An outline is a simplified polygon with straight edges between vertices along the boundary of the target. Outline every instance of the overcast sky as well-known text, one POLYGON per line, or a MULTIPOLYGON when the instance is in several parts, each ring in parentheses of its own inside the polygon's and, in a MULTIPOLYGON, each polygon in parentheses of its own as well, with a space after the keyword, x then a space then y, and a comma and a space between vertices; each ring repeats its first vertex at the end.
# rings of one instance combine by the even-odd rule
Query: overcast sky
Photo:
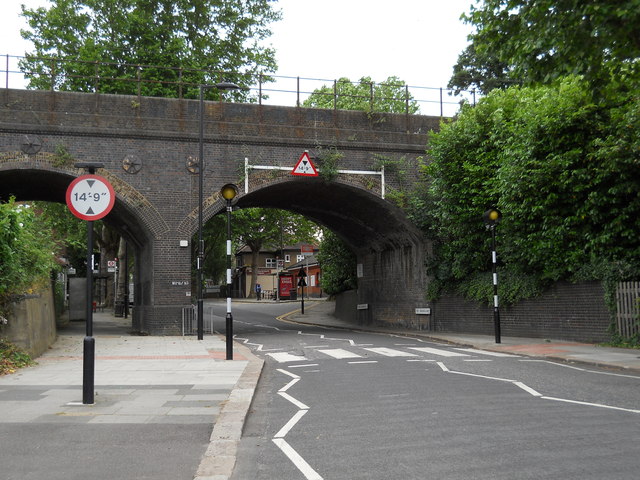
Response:
MULTIPOLYGON (((276 75, 331 80, 343 77, 355 80, 367 75, 379 83, 390 76, 397 76, 411 86, 440 88, 446 87, 459 53, 465 48, 471 28, 459 20, 460 15, 468 10, 474 0, 395 0, 391 2, 380 2, 369 0, 280 0, 274 5, 283 11, 283 20, 272 25, 273 35, 269 41, 275 49, 279 68, 276 75)), ((30 50, 30 44, 21 39, 19 31, 27 25, 20 15, 20 3, 31 8, 50 5, 46 0, 1 0, 0 13, 0 54, 21 55, 30 50)), ((426 89, 412 90, 414 97, 424 99, 435 97, 437 92, 426 89)), ((302 80, 301 90, 312 90, 328 82, 316 83, 302 80)), ((295 90, 295 80, 281 80, 278 88, 295 90)), ((11 78, 10 87, 20 88, 15 82, 19 80, 11 78)))

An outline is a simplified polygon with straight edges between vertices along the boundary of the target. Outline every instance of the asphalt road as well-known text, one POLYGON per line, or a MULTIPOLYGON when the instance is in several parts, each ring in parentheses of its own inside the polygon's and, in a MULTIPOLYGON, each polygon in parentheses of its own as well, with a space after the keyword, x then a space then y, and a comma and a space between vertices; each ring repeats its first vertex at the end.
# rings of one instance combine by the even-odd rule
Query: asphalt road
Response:
POLYGON ((640 449, 640 376, 575 366, 512 355, 497 356, 484 351, 463 349, 404 336, 366 333, 296 325, 274 320, 294 305, 268 303, 234 304, 234 337, 267 361, 245 427, 233 480, 370 479, 636 479, 640 449))

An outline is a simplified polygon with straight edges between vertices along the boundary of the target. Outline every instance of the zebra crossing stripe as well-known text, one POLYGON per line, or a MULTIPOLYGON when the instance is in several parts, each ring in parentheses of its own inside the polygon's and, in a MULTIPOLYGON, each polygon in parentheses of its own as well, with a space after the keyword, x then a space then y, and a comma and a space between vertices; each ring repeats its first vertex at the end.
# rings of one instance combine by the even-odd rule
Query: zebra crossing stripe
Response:
POLYGON ((468 352, 476 354, 486 355, 490 356, 501 357, 516 357, 516 355, 499 352, 481 350, 472 348, 456 348, 456 350, 468 352))
POLYGON ((266 353, 270 356, 276 361, 281 363, 299 361, 304 361, 309 360, 303 356, 295 355, 285 352, 279 352, 277 353, 266 353))
POLYGON ((370 351, 374 353, 389 357, 414 357, 418 355, 412 353, 383 347, 373 347, 371 348, 364 348, 364 350, 370 351))
POLYGON ((319 352, 337 359, 354 358, 361 358, 362 356, 358 354, 351 352, 347 350, 341 349, 328 349, 316 350, 319 352))
POLYGON ((469 356, 468 354, 455 352, 448 350, 437 349, 429 347, 410 347, 410 349, 422 352, 445 357, 454 357, 469 356))

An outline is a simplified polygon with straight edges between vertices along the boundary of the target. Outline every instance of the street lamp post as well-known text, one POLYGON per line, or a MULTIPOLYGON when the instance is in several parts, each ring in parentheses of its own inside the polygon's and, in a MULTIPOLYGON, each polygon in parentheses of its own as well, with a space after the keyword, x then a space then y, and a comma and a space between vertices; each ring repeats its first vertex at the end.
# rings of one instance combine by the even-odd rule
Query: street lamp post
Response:
POLYGON ((483 219, 487 229, 490 229, 492 234, 492 249, 491 253, 492 259, 492 276, 494 299, 493 317, 494 321, 494 325, 495 343, 501 343, 501 332, 499 308, 498 289, 497 264, 496 241, 496 228, 498 223, 500 223, 502 216, 501 212, 497 208, 492 208, 483 213, 483 219))
POLYGON ((226 184, 221 188, 220 192, 222 196, 226 201, 227 223, 227 301, 226 324, 226 360, 233 360, 233 319, 231 311, 231 296, 232 282, 231 259, 232 252, 231 227, 232 200, 237 196, 238 192, 237 186, 233 184, 226 184))
POLYGON ((199 85, 199 134, 198 181, 198 252, 196 268, 197 272, 197 336, 198 340, 203 340, 203 332, 204 328, 203 315, 203 277, 204 255, 203 224, 203 186, 204 164, 204 91, 208 89, 229 90, 240 89, 238 85, 228 82, 223 82, 213 85, 199 85))

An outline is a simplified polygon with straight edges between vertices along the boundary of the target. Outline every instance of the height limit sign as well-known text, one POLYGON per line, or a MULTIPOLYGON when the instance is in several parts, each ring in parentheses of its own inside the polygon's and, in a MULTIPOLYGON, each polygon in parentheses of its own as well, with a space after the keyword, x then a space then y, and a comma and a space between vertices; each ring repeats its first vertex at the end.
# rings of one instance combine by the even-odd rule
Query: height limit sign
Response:
POLYGON ((292 175, 303 176, 318 176, 318 172, 312 162, 307 151, 305 151, 301 156, 298 161, 291 173, 292 175))
POLYGON ((111 210, 115 202, 115 193, 113 188, 109 181, 103 177, 96 175, 90 174, 77 177, 69 186, 66 193, 66 203, 71 212, 77 217, 83 220, 91 221, 98 220, 106 216, 111 210))

